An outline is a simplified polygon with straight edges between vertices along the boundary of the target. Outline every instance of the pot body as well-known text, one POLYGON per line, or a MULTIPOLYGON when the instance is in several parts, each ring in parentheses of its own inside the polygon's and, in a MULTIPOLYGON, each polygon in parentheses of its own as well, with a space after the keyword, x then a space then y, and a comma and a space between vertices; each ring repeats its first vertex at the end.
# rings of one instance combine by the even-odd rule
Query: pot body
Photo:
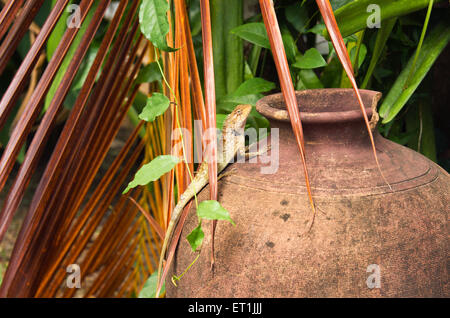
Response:
MULTIPOLYGON (((279 150, 278 170, 272 174, 263 174, 261 169, 269 165, 260 160, 256 163, 245 162, 232 164, 233 173, 219 181, 219 201, 230 213, 237 226, 218 221, 215 237, 215 270, 210 270, 211 240, 211 222, 203 221, 205 237, 200 257, 175 286, 166 280, 167 297, 448 297, 448 223, 450 178, 447 172, 420 154, 383 138, 374 130, 377 153, 384 179, 376 164, 367 132, 353 92, 345 89, 297 91, 304 131, 307 167, 317 212, 312 228, 308 231, 313 214, 306 192, 304 173, 298 150, 281 94, 267 96, 258 102, 257 110, 270 119, 272 129, 279 129, 279 144, 273 143, 268 155, 279 150)), ((197 226, 197 217, 193 207, 186 221, 171 271, 179 276, 195 258, 185 237, 197 226)), ((377 92, 361 90, 367 113, 372 117, 372 124, 376 124, 376 104, 381 95, 377 92)), ((199 195, 199 201, 209 199, 209 191, 207 186, 199 195)))

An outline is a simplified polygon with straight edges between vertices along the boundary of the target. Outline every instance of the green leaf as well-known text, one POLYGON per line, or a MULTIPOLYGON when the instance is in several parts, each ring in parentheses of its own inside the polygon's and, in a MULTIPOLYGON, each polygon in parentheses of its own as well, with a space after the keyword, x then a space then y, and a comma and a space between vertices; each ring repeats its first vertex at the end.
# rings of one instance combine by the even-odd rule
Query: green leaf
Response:
POLYGON ((297 31, 301 33, 305 33, 307 24, 309 20, 309 17, 306 6, 303 6, 298 2, 295 3, 285 8, 285 15, 288 22, 292 24, 292 25, 297 31))
MULTIPOLYGON (((81 90, 82 87, 87 78, 88 74, 98 52, 100 46, 97 42, 93 42, 87 53, 87 55, 84 59, 76 76, 74 80, 73 87, 70 89, 74 91, 78 90, 81 90)), ((96 76, 99 77, 99 74, 96 76)))
POLYGON ((139 118, 148 122, 154 121, 158 116, 162 115, 166 111, 170 104, 170 100, 164 95, 160 93, 153 93, 151 97, 148 98, 147 103, 143 110, 139 116, 139 118))
POLYGON ((233 29, 230 32, 243 39, 254 44, 265 48, 270 50, 270 44, 267 33, 264 23, 257 22, 250 23, 244 24, 233 29))
POLYGON ((300 70, 299 75, 298 73, 299 79, 302 83, 306 89, 311 89, 324 88, 324 86, 313 70, 303 69, 305 70, 300 70))
POLYGON ((227 109, 231 112, 234 108, 236 105, 243 104, 249 104, 253 106, 255 106, 257 101, 264 96, 260 94, 248 94, 250 95, 238 96, 232 95, 228 95, 222 98, 218 101, 218 109, 222 109, 222 105, 229 104, 226 108, 227 109))
POLYGON ((445 22, 433 28, 433 30, 425 40, 416 62, 416 68, 412 77, 409 82, 409 86, 405 87, 406 82, 410 73, 412 67, 415 54, 411 57, 406 67, 402 71, 384 100, 379 111, 380 115, 383 119, 382 123, 384 124, 393 120, 410 98, 424 78, 441 52, 446 46, 450 39, 450 27, 445 25, 445 22))
POLYGON ((306 31, 308 33, 312 33, 322 35, 323 33, 326 29, 326 27, 324 23, 319 23, 314 26, 306 31))
MULTIPOLYGON (((361 66, 364 61, 367 54, 367 47, 363 44, 361 44, 361 45, 358 56, 358 68, 361 66)), ((352 62, 355 61, 355 56, 357 51, 357 47, 355 46, 351 49, 350 54, 350 58, 352 62)))
POLYGON ((189 10, 189 19, 191 27, 191 36, 195 36, 200 33, 201 29, 201 16, 199 0, 192 0, 190 1, 189 10))
POLYGON ((326 66, 327 64, 326 62, 320 53, 316 48, 312 48, 308 50, 307 50, 303 56, 297 58, 297 60, 292 66, 297 68, 304 69, 311 69, 326 66))
POLYGON ((324 86, 324 87, 331 88, 336 88, 340 87, 341 74, 342 70, 342 66, 337 57, 333 57, 335 58, 332 58, 329 64, 324 68, 320 79, 324 86))
POLYGON ((204 233, 201 227, 201 221, 198 226, 187 236, 187 239, 190 245, 193 252, 195 252, 201 245, 203 241, 204 237, 204 233))
POLYGON ((257 94, 265 92, 268 92, 276 88, 275 83, 267 81, 261 78, 251 78, 240 85, 232 95, 237 96, 241 96, 253 94, 257 94))
MULTIPOLYGON (((366 28, 368 18, 372 17, 375 11, 368 10, 370 5, 378 5, 380 10, 379 10, 381 22, 387 19, 406 15, 412 12, 420 10, 427 7, 430 0, 395 0, 397 1, 389 0, 360 0, 356 1, 353 1, 335 11, 335 17, 341 33, 342 37, 345 37, 366 28)), ((324 35, 328 40, 329 38, 327 31, 325 29, 324 35)), ((443 0, 438 0, 434 2, 442 1, 443 0)))
MULTIPOLYGON (((57 90, 76 51, 85 33, 87 28, 90 23, 95 12, 98 6, 99 2, 94 2, 81 26, 81 27, 74 39, 54 78, 51 86, 49 89, 45 99, 45 103, 43 111, 46 111, 50 105, 53 98, 57 90)), ((64 21, 64 25, 67 29, 66 21, 64 21)))
POLYGON ((169 3, 165 0, 143 0, 140 7, 139 14, 139 18, 140 28, 145 37, 152 42, 154 46, 164 51, 172 52, 177 50, 168 46, 166 40, 166 36, 169 31, 169 25, 167 15, 169 8, 169 3))
POLYGON ((204 201, 203 201, 198 205, 197 214, 201 219, 216 220, 224 220, 228 221, 232 224, 235 225, 234 221, 231 218, 228 211, 224 208, 222 207, 218 201, 214 200, 206 200, 204 201))
POLYGON ((274 83, 265 80, 261 78, 252 78, 247 80, 238 87, 234 92, 219 99, 217 105, 218 110, 227 110, 227 112, 231 112, 236 105, 243 104, 249 104, 255 106, 258 100, 264 96, 260 93, 271 91, 276 87, 274 83))
POLYGON ((334 1, 330 1, 332 6, 333 11, 334 11, 347 4, 350 2, 355 1, 353 0, 332 0, 334 1))
MULTIPOLYGON (((156 292, 158 280, 158 272, 154 271, 150 277, 148 278, 139 294, 138 298, 155 298, 156 296, 156 292)), ((164 294, 165 290, 165 283, 163 283, 160 294, 164 294)))
POLYGON ((396 24, 397 18, 394 18, 383 21, 381 24, 381 26, 377 33, 375 44, 370 62, 368 69, 364 78, 363 84, 361 86, 362 89, 366 88, 373 73, 380 57, 385 47, 385 45, 390 35, 395 24, 396 24))
POLYGON ((162 176, 173 169, 180 161, 177 157, 170 155, 161 155, 152 160, 150 163, 144 165, 139 169, 135 175, 134 179, 129 183, 127 187, 123 192, 123 194, 127 193, 130 189, 140 185, 146 185, 150 182, 158 180, 162 176))
MULTIPOLYGON (((67 29, 67 19, 70 13, 67 9, 67 7, 71 5, 73 1, 69 1, 69 2, 66 7, 66 8, 59 18, 57 23, 49 37, 46 47, 46 52, 47 60, 50 61, 51 57, 52 57, 64 34, 67 29)), ((52 9, 55 4, 57 0, 53 0, 52 3, 52 9)))
MULTIPOLYGON (((135 108, 138 113, 141 113, 145 106, 146 106, 148 98, 147 95, 142 93, 138 91, 138 92, 135 99, 133 103, 133 107, 135 108)), ((138 117, 138 115, 135 116, 138 117)))
POLYGON ((218 113, 217 115, 216 113, 216 126, 218 129, 222 129, 223 127, 223 125, 226 119, 227 115, 225 114, 218 113))
POLYGON ((299 54, 298 48, 292 35, 289 31, 288 29, 284 29, 281 31, 282 35, 282 39, 288 61, 289 63, 293 63, 295 60, 296 55, 299 54))
POLYGON ((162 79, 161 71, 160 70, 157 62, 152 62, 140 70, 138 75, 136 79, 136 84, 149 83, 151 83, 155 81, 161 81, 162 79))

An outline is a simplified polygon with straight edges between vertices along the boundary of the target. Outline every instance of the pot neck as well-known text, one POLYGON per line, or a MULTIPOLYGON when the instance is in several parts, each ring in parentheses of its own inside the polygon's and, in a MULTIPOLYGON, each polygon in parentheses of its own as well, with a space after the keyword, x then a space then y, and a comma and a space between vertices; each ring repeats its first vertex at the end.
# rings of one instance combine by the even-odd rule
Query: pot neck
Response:
MULTIPOLYGON (((311 146, 326 144, 330 147, 345 147, 370 146, 370 142, 364 118, 353 90, 349 89, 320 89, 318 90, 305 90, 296 92, 306 145, 311 146)), ((257 104, 257 110, 269 120, 272 129, 279 129, 280 140, 295 143, 295 138, 283 98, 282 94, 275 94, 264 97, 257 104)), ((378 115, 376 111, 376 106, 381 94, 374 91, 364 90, 360 90, 367 115, 370 120, 371 129, 377 136, 375 128, 378 119, 378 115)))

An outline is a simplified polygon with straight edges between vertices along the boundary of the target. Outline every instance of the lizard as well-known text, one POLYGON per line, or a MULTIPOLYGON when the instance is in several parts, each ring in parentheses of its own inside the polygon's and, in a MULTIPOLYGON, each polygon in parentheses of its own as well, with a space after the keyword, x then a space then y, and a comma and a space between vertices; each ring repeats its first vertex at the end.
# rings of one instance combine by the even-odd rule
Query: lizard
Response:
MULTIPOLYGON (((243 105, 238 105, 225 119, 222 130, 222 142, 223 148, 222 155, 218 157, 217 168, 217 173, 222 172, 236 155, 245 155, 245 139, 243 135, 244 128, 248 117, 252 109, 251 105, 245 104, 243 105)), ((196 175, 181 196, 173 211, 166 231, 160 255, 158 270, 158 284, 160 281, 163 264, 166 252, 174 230, 184 208, 197 193, 209 183, 208 162, 206 157, 198 169, 196 175)))

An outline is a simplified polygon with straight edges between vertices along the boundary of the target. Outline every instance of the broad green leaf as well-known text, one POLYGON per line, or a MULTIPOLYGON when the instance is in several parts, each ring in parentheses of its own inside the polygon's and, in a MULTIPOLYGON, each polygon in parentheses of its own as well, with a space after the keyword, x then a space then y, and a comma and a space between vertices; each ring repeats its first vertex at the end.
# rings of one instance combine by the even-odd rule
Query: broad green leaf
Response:
POLYGON ((231 218, 228 211, 224 208, 222 207, 218 201, 214 200, 206 200, 204 201, 203 201, 198 205, 197 214, 201 219, 216 220, 224 220, 228 221, 232 224, 235 225, 234 221, 231 218))
POLYGON ((224 97, 219 100, 218 104, 218 108, 222 108, 221 107, 220 105, 225 104, 231 104, 228 108, 231 112, 234 108, 236 105, 243 104, 249 104, 255 106, 257 101, 264 96, 260 94, 250 94, 248 95, 241 96, 229 95, 224 97))
POLYGON ((374 49, 373 50, 371 60, 362 85, 361 86, 362 89, 366 88, 373 73, 380 57, 385 47, 385 45, 390 35, 395 24, 396 24, 397 18, 393 18, 383 21, 381 24, 381 28, 377 32, 374 49))
POLYGON ((264 23, 257 22, 250 23, 244 24, 233 29, 230 32, 243 39, 254 44, 265 48, 270 50, 270 44, 267 33, 264 23))
POLYGON ((244 61, 244 80, 248 80, 254 77, 252 70, 247 62, 248 61, 244 61))
POLYGON ((144 165, 139 169, 135 175, 134 179, 129 183, 127 187, 123 192, 123 194, 127 193, 130 189, 140 185, 146 185, 151 182, 158 180, 162 176, 173 169, 180 161, 177 157, 170 155, 161 155, 152 160, 150 163, 144 165))
MULTIPOLYGON (((366 28, 368 19, 371 21, 371 17, 373 17, 377 10, 375 6, 379 6, 380 22, 392 18, 406 15, 412 12, 420 10, 427 7, 429 3, 429 0, 359 0, 357 1, 353 1, 341 7, 335 11, 335 17, 341 33, 343 37, 353 34, 358 31, 366 28)), ((326 29, 324 33, 325 38, 329 38, 326 29)), ((435 2, 443 1, 441 0, 436 0, 435 2)))
MULTIPOLYGON (((275 88, 275 84, 260 78, 250 78, 240 85, 236 91, 219 99, 217 103, 217 111, 221 113, 228 113, 232 112, 236 105, 243 104, 249 104, 255 106, 257 101, 263 97, 261 93, 270 91, 275 88)), ((258 130, 258 128, 268 128, 269 126, 267 119, 253 109, 252 111, 247 119, 247 126, 252 127, 258 130)), ((217 118, 217 127, 222 127, 224 121, 227 115, 224 115, 217 118)))
POLYGON ((291 66, 302 69, 311 69, 326 66, 327 64, 326 62, 320 53, 316 48, 312 48, 308 50, 307 50, 303 56, 297 58, 296 62, 291 66))
POLYGON ((251 50, 248 59, 248 66, 250 70, 250 75, 245 78, 246 80, 255 76, 256 76, 256 73, 259 63, 262 50, 262 46, 254 45, 251 50))
POLYGON ((301 70, 298 74, 299 79, 306 89, 311 89, 324 88, 324 86, 313 70, 303 69, 305 70, 301 70))
POLYGON ((285 13, 287 21, 292 24, 297 31, 301 33, 305 33, 307 25, 308 21, 309 23, 310 18, 307 11, 306 6, 302 6, 298 1, 293 4, 285 8, 285 13))
MULTIPOLYGON (((154 271, 150 277, 148 278, 139 294, 138 298, 155 298, 156 296, 156 292, 158 280, 158 272, 154 271)), ((164 294, 165 290, 165 283, 163 283, 160 294, 164 294)))
POLYGON ((272 82, 267 81, 261 78, 251 78, 240 85, 232 95, 237 96, 241 96, 253 94, 257 94, 271 91, 272 90, 276 87, 274 83, 272 82))
POLYGON ((147 39, 151 41, 154 46, 164 51, 172 52, 177 50, 172 48, 167 45, 166 36, 169 31, 169 25, 167 15, 169 8, 169 3, 165 0, 143 0, 140 7, 139 14, 139 19, 140 27, 141 31, 147 39))
POLYGON ((282 35, 282 39, 288 61, 290 63, 294 62, 296 57, 299 53, 297 46, 294 39, 292 35, 289 31, 288 29, 284 29, 281 31, 282 35))
MULTIPOLYGON (((71 5, 73 1, 69 1, 69 2, 66 7, 66 8, 61 15, 57 23, 49 37, 46 47, 46 52, 47 60, 50 61, 51 57, 52 57, 64 34, 67 29, 67 19, 70 13, 67 9, 67 7, 71 5)), ((53 8, 56 2, 56 0, 52 0, 52 8, 53 8)))
POLYGON ((326 31, 326 27, 324 23, 319 23, 321 24, 317 24, 311 28, 306 31, 308 33, 312 33, 322 35, 324 31, 325 29, 326 31))
POLYGON ((161 71, 160 70, 157 62, 152 62, 141 69, 136 79, 136 84, 149 83, 151 83, 155 81, 161 81, 162 79, 161 71))
POLYGON ((331 5, 333 10, 334 11, 351 2, 356 0, 333 0, 331 1, 331 5))
POLYGON ((243 104, 249 104, 255 106, 258 100, 264 96, 261 93, 270 91, 275 88, 275 83, 267 81, 261 78, 252 78, 247 80, 239 86, 237 90, 230 94, 223 97, 218 100, 217 107, 220 110, 227 110, 227 112, 231 112, 236 105, 243 104))
POLYGON ((436 154, 436 144, 434 130, 431 102, 429 98, 419 98, 419 100, 409 107, 405 117, 405 124, 406 132, 413 132, 412 137, 407 142, 407 146, 412 149, 416 150, 435 162, 437 161, 436 154))
MULTIPOLYGON (((363 44, 361 44, 361 45, 358 56, 358 70, 364 61, 367 54, 367 47, 363 44)), ((351 49, 350 54, 350 58, 352 62, 355 61, 355 56, 357 51, 357 47, 355 46, 351 49)))
POLYGON ((400 74, 380 107, 380 115, 383 119, 382 123, 384 124, 390 122, 401 110, 415 91, 426 75, 439 55, 446 46, 450 39, 450 27, 445 25, 446 22, 443 23, 434 28, 426 38, 416 62, 416 67, 407 87, 405 85, 412 67, 415 53, 410 59, 407 65, 400 74))
POLYGON ((190 245, 193 252, 195 252, 201 245, 203 241, 204 237, 204 233, 201 227, 201 223, 199 223, 199 224, 187 237, 187 239, 190 245))
POLYGON ((218 129, 222 129, 223 127, 224 122, 226 119, 227 115, 225 114, 218 113, 217 115, 216 113, 216 126, 218 129))
MULTIPOLYGON (((70 89, 74 91, 78 90, 81 90, 82 87, 87 78, 88 74, 98 52, 100 46, 97 42, 93 42, 90 47, 85 58, 82 63, 78 72, 74 80, 73 87, 70 89)), ((99 74, 96 76, 99 77, 99 74)))
POLYGON ((201 18, 200 5, 199 0, 192 0, 190 1, 189 10, 189 19, 191 27, 191 35, 194 36, 200 33, 201 31, 201 18))
POLYGON ((139 118, 148 122, 154 121, 158 116, 162 115, 166 111, 170 104, 170 100, 164 95, 160 93, 153 93, 151 97, 148 98, 147 103, 143 110, 139 116, 139 118))
MULTIPOLYGON (((146 106, 148 98, 147 95, 142 93, 138 91, 138 92, 136 95, 136 97, 133 103, 133 106, 138 113, 141 113, 145 106, 146 106)), ((136 117, 138 117, 137 115, 136 117)))
POLYGON ((335 57, 331 59, 330 63, 324 68, 320 79, 324 86, 324 87, 331 88, 336 88, 340 87, 341 74, 342 70, 342 66, 337 57, 335 57))

